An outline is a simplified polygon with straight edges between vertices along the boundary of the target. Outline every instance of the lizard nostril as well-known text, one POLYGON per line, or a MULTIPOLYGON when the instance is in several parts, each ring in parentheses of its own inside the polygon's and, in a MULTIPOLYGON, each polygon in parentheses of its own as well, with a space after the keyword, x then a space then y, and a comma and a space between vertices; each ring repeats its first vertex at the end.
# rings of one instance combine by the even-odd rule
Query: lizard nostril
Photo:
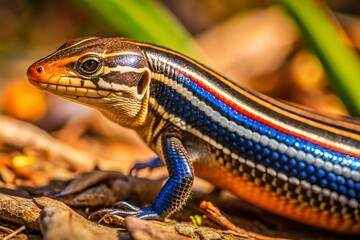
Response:
POLYGON ((27 72, 28 79, 29 78, 33 80, 38 79, 44 77, 45 71, 44 67, 29 67, 29 68, 27 72))

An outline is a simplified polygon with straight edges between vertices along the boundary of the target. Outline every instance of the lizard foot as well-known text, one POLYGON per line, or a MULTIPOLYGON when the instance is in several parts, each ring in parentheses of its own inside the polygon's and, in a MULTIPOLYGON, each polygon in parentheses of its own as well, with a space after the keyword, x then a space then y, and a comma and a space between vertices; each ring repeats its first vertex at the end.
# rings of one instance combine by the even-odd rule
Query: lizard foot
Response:
POLYGON ((135 163, 135 164, 131 169, 130 171, 130 175, 135 176, 136 176, 139 171, 143 169, 149 169, 150 173, 153 169, 158 168, 164 166, 164 164, 160 158, 158 157, 155 158, 149 161, 145 162, 141 162, 135 163))
POLYGON ((90 213, 89 219, 91 219, 95 217, 96 216, 101 216, 100 220, 98 221, 99 223, 112 216, 119 216, 123 217, 132 216, 142 219, 153 220, 160 220, 164 219, 152 208, 152 206, 141 208, 132 205, 126 202, 122 201, 115 203, 115 207, 118 207, 123 209, 109 208, 103 209, 96 211, 91 214, 90 213))

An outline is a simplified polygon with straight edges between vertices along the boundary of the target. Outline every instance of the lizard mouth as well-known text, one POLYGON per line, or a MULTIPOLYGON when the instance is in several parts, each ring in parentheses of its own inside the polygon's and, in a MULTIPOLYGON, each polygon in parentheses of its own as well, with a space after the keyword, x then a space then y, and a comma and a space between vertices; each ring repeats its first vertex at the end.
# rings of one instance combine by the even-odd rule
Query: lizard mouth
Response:
POLYGON ((69 98, 78 98, 82 97, 87 98, 102 98, 107 97, 113 92, 106 90, 98 90, 94 88, 81 87, 77 86, 70 86, 59 84, 44 82, 39 82, 35 80, 33 80, 29 78, 29 82, 37 87, 47 91, 54 94, 69 98))
POLYGON ((108 90, 98 89, 96 85, 90 81, 76 77, 73 73, 65 68, 60 68, 55 64, 40 64, 35 63, 27 69, 27 74, 29 82, 39 88, 54 94, 59 95, 63 97, 74 99, 86 99, 101 98, 108 97, 112 92, 108 90))

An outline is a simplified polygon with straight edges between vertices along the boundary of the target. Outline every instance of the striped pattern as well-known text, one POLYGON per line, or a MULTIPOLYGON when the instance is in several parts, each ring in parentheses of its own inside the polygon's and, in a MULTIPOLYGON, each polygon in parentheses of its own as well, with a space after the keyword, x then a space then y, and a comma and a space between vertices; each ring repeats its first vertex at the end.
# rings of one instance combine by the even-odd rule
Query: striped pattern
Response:
MULTIPOLYGON (((286 204, 305 205, 304 210, 311 209, 319 218, 314 220, 312 224, 327 228, 344 226, 343 231, 359 231, 360 171, 358 131, 360 127, 351 121, 341 124, 341 119, 328 118, 311 113, 301 118, 294 112, 295 108, 289 107, 285 113, 284 104, 248 91, 249 99, 242 96, 236 97, 240 92, 233 93, 234 88, 229 91, 228 85, 233 84, 224 79, 219 83, 219 76, 211 72, 217 78, 207 76, 210 71, 195 62, 189 67, 189 60, 182 57, 175 59, 172 52, 172 61, 168 60, 169 55, 168 50, 156 51, 144 44, 140 44, 145 48, 152 72, 153 82, 151 86, 153 95, 150 102, 159 115, 179 128, 194 135, 210 145, 213 150, 217 155, 216 159, 226 172, 230 172, 234 176, 240 176, 239 181, 249 181, 255 183, 254 187, 269 189, 273 193, 278 196, 277 201, 284 197, 289 200, 286 204), (330 224, 326 219, 319 223, 320 215, 325 212, 331 215, 327 219, 338 218, 335 224, 330 224), (262 100, 272 105, 271 113, 267 107, 262 113, 260 108, 253 108, 258 104, 263 104, 262 100), (347 219, 351 219, 352 224, 348 224, 347 219), (159 96, 160 91, 165 94, 159 96), (355 127, 350 129, 345 127, 355 127)), ((277 213, 306 223, 310 220, 291 211, 286 213, 282 212, 277 213)), ((249 201, 259 205, 266 205, 250 197, 249 201)), ((206 178, 216 184, 220 179, 206 178)))
POLYGON ((173 131, 180 137, 194 164, 196 174, 212 182, 217 186, 229 189, 239 196, 252 203, 275 213, 315 226, 343 232, 360 234, 360 121, 352 119, 325 116, 297 108, 236 85, 223 77, 191 59, 173 51, 145 43, 117 38, 88 38, 69 42, 62 46, 58 51, 31 66, 28 72, 38 86, 55 93, 95 107, 120 124, 136 129, 148 144, 161 155, 158 139, 165 133, 173 131), (83 75, 78 72, 80 58, 91 56, 101 59, 99 72, 89 75, 83 75), (46 68, 47 64, 58 67, 44 75, 34 77, 38 68, 46 68))

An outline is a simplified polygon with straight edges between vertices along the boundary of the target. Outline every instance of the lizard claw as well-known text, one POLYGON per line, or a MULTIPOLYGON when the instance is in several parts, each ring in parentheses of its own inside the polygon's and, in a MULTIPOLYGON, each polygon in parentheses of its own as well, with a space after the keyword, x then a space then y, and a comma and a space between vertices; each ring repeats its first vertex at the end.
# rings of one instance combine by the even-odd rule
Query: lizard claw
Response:
POLYGON ((92 213, 88 216, 88 219, 93 219, 98 216, 100 216, 101 217, 99 221, 97 222, 99 223, 103 221, 104 219, 103 220, 104 216, 105 216, 109 213, 115 209, 105 208, 107 209, 104 209, 98 210, 92 213))
POLYGON ((148 168, 150 172, 154 169, 159 167, 164 166, 164 164, 160 158, 158 157, 155 158, 149 161, 145 162, 141 162, 135 163, 135 164, 131 169, 129 174, 135 177, 140 170, 148 168))
POLYGON ((122 201, 115 203, 115 207, 125 208, 123 209, 117 209, 111 208, 103 209, 96 211, 91 214, 90 213, 89 219, 91 219, 95 217, 96 216, 101 216, 100 220, 97 222, 99 223, 112 216, 118 216, 122 217, 133 216, 137 218, 144 219, 158 220, 162 220, 163 218, 159 216, 159 214, 154 210, 152 206, 141 208, 132 205, 126 202, 122 201))
POLYGON ((139 211, 140 209, 141 208, 132 205, 125 201, 118 201, 120 202, 116 202, 113 206, 113 208, 117 209, 121 209, 129 211, 139 211))

